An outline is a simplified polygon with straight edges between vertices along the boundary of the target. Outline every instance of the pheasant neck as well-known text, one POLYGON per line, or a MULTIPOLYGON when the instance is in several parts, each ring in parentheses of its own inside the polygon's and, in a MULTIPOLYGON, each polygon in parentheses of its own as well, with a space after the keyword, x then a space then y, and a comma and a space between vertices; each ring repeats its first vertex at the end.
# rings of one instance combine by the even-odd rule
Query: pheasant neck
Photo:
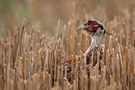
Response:
POLYGON ((89 47, 86 52, 86 55, 90 54, 92 52, 96 53, 97 51, 101 51, 102 49, 102 45, 104 37, 104 34, 100 35, 99 35, 95 33, 96 34, 92 34, 91 37, 91 43, 89 47))

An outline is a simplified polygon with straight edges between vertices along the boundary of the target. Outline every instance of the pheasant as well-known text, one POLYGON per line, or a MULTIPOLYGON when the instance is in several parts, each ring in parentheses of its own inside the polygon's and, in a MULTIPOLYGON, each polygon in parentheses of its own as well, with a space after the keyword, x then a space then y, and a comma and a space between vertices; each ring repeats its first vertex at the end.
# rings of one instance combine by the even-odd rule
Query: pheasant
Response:
MULTIPOLYGON (((93 52, 94 56, 97 55, 97 52, 100 52, 101 56, 103 54, 102 45, 105 35, 106 32, 104 27, 102 23, 99 21, 91 20, 89 20, 79 26, 77 30, 79 30, 83 29, 88 32, 91 38, 91 43, 89 47, 88 48, 85 53, 86 57, 86 64, 88 64, 92 61, 90 61, 90 57, 91 57, 93 52)), ((100 60, 100 65, 103 64, 102 60, 101 62, 100 60)), ((96 61, 94 63, 95 65, 97 60, 93 59, 96 61)), ((101 57, 102 56, 98 57, 101 58, 101 57)))
MULTIPOLYGON (((77 29, 77 31, 79 30, 83 30, 87 31, 87 34, 88 32, 91 38, 91 43, 87 50, 86 51, 84 55, 86 56, 79 57, 78 60, 78 72, 79 74, 79 69, 81 65, 80 61, 81 62, 83 60, 85 60, 80 58, 85 58, 86 62, 85 65, 89 66, 92 63, 93 67, 94 66, 97 64, 98 60, 97 61, 98 57, 100 59, 99 62, 99 69, 101 69, 104 65, 104 61, 102 61, 103 56, 103 52, 102 45, 105 35, 105 34, 109 34, 110 36, 110 33, 106 32, 104 27, 102 23, 99 21, 93 20, 89 20, 80 25, 77 29), (97 54, 97 52, 100 52, 100 54, 97 54), (91 58, 91 57, 93 57, 92 61, 91 58)), ((66 75, 65 75, 69 82, 72 82, 73 76, 74 71, 75 71, 77 70, 73 70, 76 64, 76 62, 73 57, 72 60, 70 57, 69 59, 62 63, 61 65, 65 67, 63 68, 64 72, 63 70, 64 74, 63 72, 64 75, 66 71, 66 75), (66 66, 66 70, 65 68, 66 66)), ((88 73, 87 71, 88 77, 90 73, 89 72, 89 67, 87 69, 88 73)), ((54 74, 54 69, 53 72, 54 74)), ((53 79, 54 81, 54 78, 53 79)))
MULTIPOLYGON (((88 48, 85 53, 86 57, 86 65, 88 65, 92 62, 91 58, 93 54, 94 55, 93 58, 94 62, 93 60, 93 65, 94 67, 97 63, 97 60, 98 56, 97 52, 100 52, 99 57, 100 61, 99 59, 99 69, 101 69, 104 65, 104 61, 102 61, 103 55, 103 53, 102 44, 105 37, 105 34, 111 35, 111 34, 105 31, 105 28, 103 24, 99 21, 91 20, 89 20, 85 22, 78 27, 77 30, 83 30, 87 31, 87 34, 88 32, 91 38, 91 43, 89 47, 88 48)), ((72 62, 72 60, 70 59, 66 61, 62 64, 62 65, 67 67, 67 78, 70 82, 71 78, 71 77, 72 75, 71 76, 72 71, 71 73, 73 67, 72 62)), ((79 59, 79 61, 81 60, 83 59, 79 59)))

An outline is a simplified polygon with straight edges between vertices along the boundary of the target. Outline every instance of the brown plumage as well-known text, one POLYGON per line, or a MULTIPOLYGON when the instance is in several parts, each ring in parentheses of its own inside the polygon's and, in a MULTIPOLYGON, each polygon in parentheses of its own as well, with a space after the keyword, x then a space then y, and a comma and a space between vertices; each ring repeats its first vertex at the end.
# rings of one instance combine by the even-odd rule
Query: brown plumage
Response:
POLYGON ((66 65, 67 69, 67 78, 70 82, 72 77, 73 80, 73 76, 76 70, 75 65, 76 67, 76 62, 78 66, 78 72, 81 64, 82 61, 83 63, 85 59, 86 60, 84 65, 88 66, 87 67, 87 72, 89 77, 89 64, 92 64, 93 66, 94 67, 97 63, 99 59, 99 70, 104 66, 104 62, 103 58, 104 56, 102 48, 102 44, 105 34, 106 31, 105 30, 103 25, 99 21, 89 20, 87 21, 79 26, 77 30, 79 30, 83 29, 88 32, 91 38, 91 43, 84 55, 85 56, 78 57, 77 62, 74 60, 76 60, 75 56, 72 56, 72 59, 70 58, 66 61, 61 64, 65 67, 66 65), (99 51, 99 56, 98 54, 99 51))
MULTIPOLYGON (((52 77, 52 82, 53 86, 55 81, 60 81, 58 82, 62 85, 65 79, 66 79, 67 82, 73 83, 74 79, 76 78, 76 74, 79 74, 77 75, 78 81, 81 77, 81 71, 83 67, 83 69, 85 68, 88 78, 88 80, 89 80, 90 76, 90 73, 94 68, 95 67, 99 66, 98 67, 99 74, 100 72, 104 66, 105 62, 104 64, 105 59, 104 57, 105 55, 102 45, 105 35, 106 32, 104 27, 102 23, 98 21, 90 20, 89 20, 85 22, 78 27, 77 30, 82 30, 82 29, 88 32, 91 38, 91 42, 90 45, 84 54, 81 56, 74 55, 70 57, 65 61, 65 60, 63 60, 64 62, 61 63, 60 67, 63 73, 63 80, 55 80, 56 74, 57 73, 58 73, 55 69, 55 67, 53 66, 51 71, 52 77)), ((88 85, 90 82, 88 81, 88 85)), ((58 67, 57 65, 56 67, 58 67)), ((78 83, 79 85, 79 82, 78 83)))

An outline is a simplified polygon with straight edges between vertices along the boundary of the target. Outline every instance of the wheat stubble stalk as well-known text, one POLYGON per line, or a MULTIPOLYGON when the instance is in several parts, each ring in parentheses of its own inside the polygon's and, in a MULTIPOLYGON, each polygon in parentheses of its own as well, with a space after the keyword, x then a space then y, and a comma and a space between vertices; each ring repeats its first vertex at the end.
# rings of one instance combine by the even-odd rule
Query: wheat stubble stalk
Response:
MULTIPOLYGON (((78 35, 76 31, 75 32, 76 27, 74 26, 76 22, 77 17, 74 16, 73 19, 69 20, 68 24, 63 24, 63 21, 58 21, 57 35, 53 37, 46 36, 39 32, 33 29, 30 22, 25 22, 21 27, 16 30, 9 30, 6 34, 0 41, 0 58, 1 56, 0 63, 0 90, 79 90, 77 89, 84 90, 95 90, 134 90, 135 86, 135 65, 134 67, 135 61, 135 50, 134 43, 135 37, 134 33, 130 36, 133 32, 129 29, 134 29, 134 24, 130 25, 129 23, 123 26, 120 20, 115 21, 112 20, 111 22, 107 21, 111 26, 105 29, 112 31, 113 36, 107 37, 106 35, 106 39, 104 43, 105 48, 104 52, 105 56, 105 67, 101 70, 100 74, 98 69, 99 63, 94 67, 90 65, 87 65, 86 66, 86 62, 85 58, 81 57, 87 48, 89 41, 86 32, 81 32, 79 40, 77 40, 78 35), (67 68, 62 65, 61 66, 61 62, 66 61, 70 56, 72 61, 71 81, 72 83, 68 82, 66 76, 68 75, 67 68), (90 76, 87 75, 87 67, 90 66, 90 76), (119 23, 119 27, 115 26, 116 22, 119 23), (131 37, 133 40, 129 41, 131 37), (111 25, 113 21, 113 25, 111 25)), ((126 18, 127 21, 132 20, 131 18, 126 18)), ((93 63, 93 59, 95 58, 91 57, 93 63)), ((124 19, 120 16, 121 20, 124 19)))

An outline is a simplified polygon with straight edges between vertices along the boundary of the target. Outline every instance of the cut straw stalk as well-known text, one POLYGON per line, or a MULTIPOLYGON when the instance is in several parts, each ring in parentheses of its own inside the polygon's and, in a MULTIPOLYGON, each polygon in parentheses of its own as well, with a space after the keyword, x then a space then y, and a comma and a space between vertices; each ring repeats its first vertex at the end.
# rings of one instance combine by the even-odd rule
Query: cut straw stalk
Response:
MULTIPOLYGON (((81 33, 81 37, 77 41, 78 37, 76 31, 76 19, 79 18, 78 16, 75 17, 76 14, 75 11, 76 4, 74 8, 74 17, 69 20, 69 24, 64 25, 62 20, 58 21, 57 35, 53 37, 48 37, 48 34, 44 35, 39 32, 35 31, 28 23, 27 25, 23 24, 19 29, 15 30, 10 30, 4 38, 0 40, 0 57, 1 55, 0 64, 0 82, 2 87, 0 87, 1 90, 12 90, 16 89, 25 90, 34 90, 38 89, 43 90, 61 90, 59 89, 65 90, 69 89, 70 90, 74 89, 89 90, 89 88, 92 90, 96 89, 105 90, 117 90, 115 89, 124 90, 134 90, 135 86, 134 87, 135 63, 135 55, 134 42, 133 42, 135 35, 131 35, 134 28, 134 23, 130 26, 129 20, 135 20, 130 17, 130 13, 126 13, 124 17, 120 15, 118 19, 110 21, 106 18, 106 21, 109 26, 105 30, 113 32, 113 35, 108 37, 106 34, 106 41, 104 42, 105 48, 104 52, 105 54, 105 66, 99 74, 99 63, 94 67, 91 65, 86 65, 86 56, 79 58, 79 56, 83 56, 83 52, 88 48, 89 42, 88 35, 84 32, 81 33), (67 67, 63 68, 61 66, 61 62, 66 61, 65 57, 66 58, 72 56, 72 79, 70 84, 66 78, 68 74, 67 67), (87 70, 88 66, 90 69, 90 76, 87 75, 87 70), (127 21, 124 27, 123 25, 123 21, 127 21), (78 67, 80 67, 80 73, 78 73, 78 67), (52 66, 54 66, 54 74, 53 71, 52 66), (77 56, 76 57, 76 53, 81 55, 77 56), (65 79, 67 80, 63 80, 63 76, 65 79)), ((92 55, 91 59, 93 64, 94 59, 92 55)), ((94 10, 95 14, 98 13, 94 10)), ((105 17, 108 14, 104 14, 105 17)), ((85 13, 89 16, 87 12, 85 13)), ((101 17, 103 16, 101 12, 101 17)))

